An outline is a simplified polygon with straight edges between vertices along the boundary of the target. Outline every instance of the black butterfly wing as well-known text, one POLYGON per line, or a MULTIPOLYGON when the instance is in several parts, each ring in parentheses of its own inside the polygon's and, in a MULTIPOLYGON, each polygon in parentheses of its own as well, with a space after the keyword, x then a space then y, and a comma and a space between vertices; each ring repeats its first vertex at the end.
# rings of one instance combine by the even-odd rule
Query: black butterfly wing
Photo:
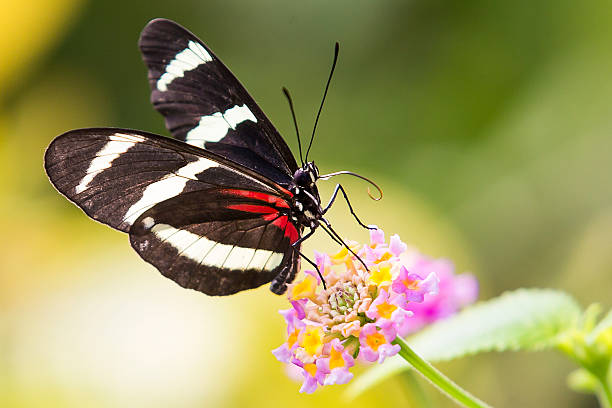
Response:
POLYGON ((184 194, 159 204, 142 214, 130 230, 130 242, 142 258, 154 265, 166 276, 184 287, 198 290, 211 295, 226 295, 262 285, 271 281, 285 268, 289 274, 293 268, 294 254, 290 244, 299 238, 298 229, 290 222, 287 214, 283 213, 286 203, 268 194, 256 193, 259 197, 248 197, 254 191, 231 189, 211 189, 184 194))
POLYGON ((257 286, 270 281, 284 269, 291 270, 294 260, 290 245, 297 240, 301 231, 289 220, 288 203, 291 193, 254 172, 216 155, 171 139, 143 132, 120 129, 82 129, 69 132, 55 139, 45 153, 45 169, 55 187, 93 218, 119 230, 130 233, 132 245, 144 259, 156 266, 162 273, 182 285, 211 294, 222 295, 257 286), (201 240, 191 249, 177 246, 176 239, 185 237, 186 232, 218 244, 210 253, 204 251, 196 263, 194 248, 205 250, 201 240), (182 234, 170 236, 167 228, 174 228, 182 234), (231 248, 223 260, 221 254, 231 248))
POLYGON ((292 176, 297 168, 296 161, 284 140, 244 88, 224 64, 194 35, 176 23, 166 19, 157 19, 152 21, 143 29, 139 43, 143 58, 148 68, 149 81, 152 89, 151 100, 154 106, 165 118, 167 127, 175 138, 213 152, 252 169, 286 187, 292 180, 292 176))

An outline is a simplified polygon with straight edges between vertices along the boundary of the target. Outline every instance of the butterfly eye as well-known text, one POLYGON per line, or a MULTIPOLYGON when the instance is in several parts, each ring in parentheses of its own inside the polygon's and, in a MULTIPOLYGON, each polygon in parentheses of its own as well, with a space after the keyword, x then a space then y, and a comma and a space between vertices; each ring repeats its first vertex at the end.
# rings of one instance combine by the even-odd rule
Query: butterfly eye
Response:
POLYGON ((310 180, 309 173, 306 171, 302 169, 298 169, 294 174, 294 181, 296 185, 304 187, 309 185, 310 184, 310 180))

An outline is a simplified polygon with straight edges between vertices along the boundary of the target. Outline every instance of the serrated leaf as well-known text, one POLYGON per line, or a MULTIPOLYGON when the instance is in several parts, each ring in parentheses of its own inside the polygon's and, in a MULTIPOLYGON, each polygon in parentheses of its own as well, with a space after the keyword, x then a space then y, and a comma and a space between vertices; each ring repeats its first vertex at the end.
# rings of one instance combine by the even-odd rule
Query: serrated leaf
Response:
POLYGON ((554 346, 560 333, 574 326, 581 313, 581 309, 572 297, 563 292, 543 289, 521 289, 516 291, 506 293, 497 298, 477 304, 464 310, 450 319, 443 320, 425 329, 411 339, 409 343, 420 355, 431 361, 448 360, 470 354, 487 351, 528 350, 535 350, 554 346))
MULTIPOLYGON (((581 309, 573 298, 564 292, 546 289, 519 289, 496 298, 478 303, 465 309, 453 317, 437 322, 408 339, 408 343, 419 355, 430 361, 443 361, 478 353, 492 351, 538 350, 554 346, 560 334, 570 328, 574 327, 581 313, 581 309)), ((398 355, 381 365, 373 367, 351 382, 347 390, 349 398, 355 397, 369 388, 397 373, 410 368, 398 355)))

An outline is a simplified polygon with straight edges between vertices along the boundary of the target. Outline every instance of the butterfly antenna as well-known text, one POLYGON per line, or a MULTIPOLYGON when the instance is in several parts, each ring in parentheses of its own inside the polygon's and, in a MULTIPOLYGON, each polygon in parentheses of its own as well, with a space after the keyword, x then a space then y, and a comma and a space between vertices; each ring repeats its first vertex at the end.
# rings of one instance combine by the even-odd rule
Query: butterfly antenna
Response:
POLYGON ((336 65, 338 57, 339 49, 339 44, 337 41, 335 44, 334 57, 330 74, 327 82, 322 100, 318 111, 313 129, 311 138, 306 154, 306 161, 308 161, 308 155, 314 139, 316 129, 318 122, 326 97, 336 65))
POLYGON ((359 178, 369 183, 376 188, 379 194, 379 197, 374 197, 371 193, 370 189, 368 187, 368 194, 373 200, 378 201, 383 198, 383 192, 381 188, 375 182, 370 179, 366 177, 350 171, 339 171, 337 172, 331 173, 319 176, 318 178, 322 180, 327 180, 332 177, 344 174, 351 175, 355 177, 359 178))
POLYGON ((291 112, 297 137, 299 152, 301 163, 303 167, 304 164, 304 159, 303 161, 301 142, 299 132, 299 130, 293 104, 292 99, 289 92, 287 88, 283 87, 282 90, 284 94, 287 99, 291 112))

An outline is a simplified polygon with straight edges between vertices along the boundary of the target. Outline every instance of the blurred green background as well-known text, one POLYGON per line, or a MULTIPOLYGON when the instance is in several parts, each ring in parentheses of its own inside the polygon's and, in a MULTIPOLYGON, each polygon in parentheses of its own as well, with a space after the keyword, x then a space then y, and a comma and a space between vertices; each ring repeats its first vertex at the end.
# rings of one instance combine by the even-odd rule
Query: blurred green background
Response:
MULTIPOLYGON (((154 16, 174 19, 201 37, 240 79, 296 151, 289 109, 280 91, 283 85, 292 90, 304 135, 309 134, 330 64, 335 40, 341 43, 340 60, 311 155, 324 173, 348 168, 373 178, 385 189, 385 198, 376 204, 367 198, 364 184, 347 180, 352 201, 364 221, 377 224, 434 257, 451 257, 459 271, 471 271, 480 279, 482 300, 521 286, 559 288, 570 292, 584 305, 596 301, 612 307, 612 136, 612 5, 606 1, 346 1, 233 1, 3 0, 0 21, 0 275, 0 407, 97 407, 346 406, 341 385, 303 396, 269 351, 284 341, 283 321, 276 311, 287 304, 264 288, 226 298, 213 298, 181 288, 138 259, 125 236, 89 219, 52 189, 41 167, 44 149, 54 136, 74 128, 93 126, 129 127, 165 134, 162 117, 151 108, 146 73, 136 45, 141 28, 154 16)), ((452 378, 484 400, 498 407, 596 407, 595 398, 575 394, 565 388, 565 375, 574 367, 560 355, 552 353, 491 354, 440 365, 452 378)), ((398 378, 352 402, 350 406, 414 406, 398 378)), ((330 217, 346 239, 367 239, 340 201, 330 217)), ((307 245, 306 250, 334 248, 320 232, 307 245)), ((454 406, 423 384, 434 406, 454 406)), ((322 182, 325 198, 333 185, 322 182)))

